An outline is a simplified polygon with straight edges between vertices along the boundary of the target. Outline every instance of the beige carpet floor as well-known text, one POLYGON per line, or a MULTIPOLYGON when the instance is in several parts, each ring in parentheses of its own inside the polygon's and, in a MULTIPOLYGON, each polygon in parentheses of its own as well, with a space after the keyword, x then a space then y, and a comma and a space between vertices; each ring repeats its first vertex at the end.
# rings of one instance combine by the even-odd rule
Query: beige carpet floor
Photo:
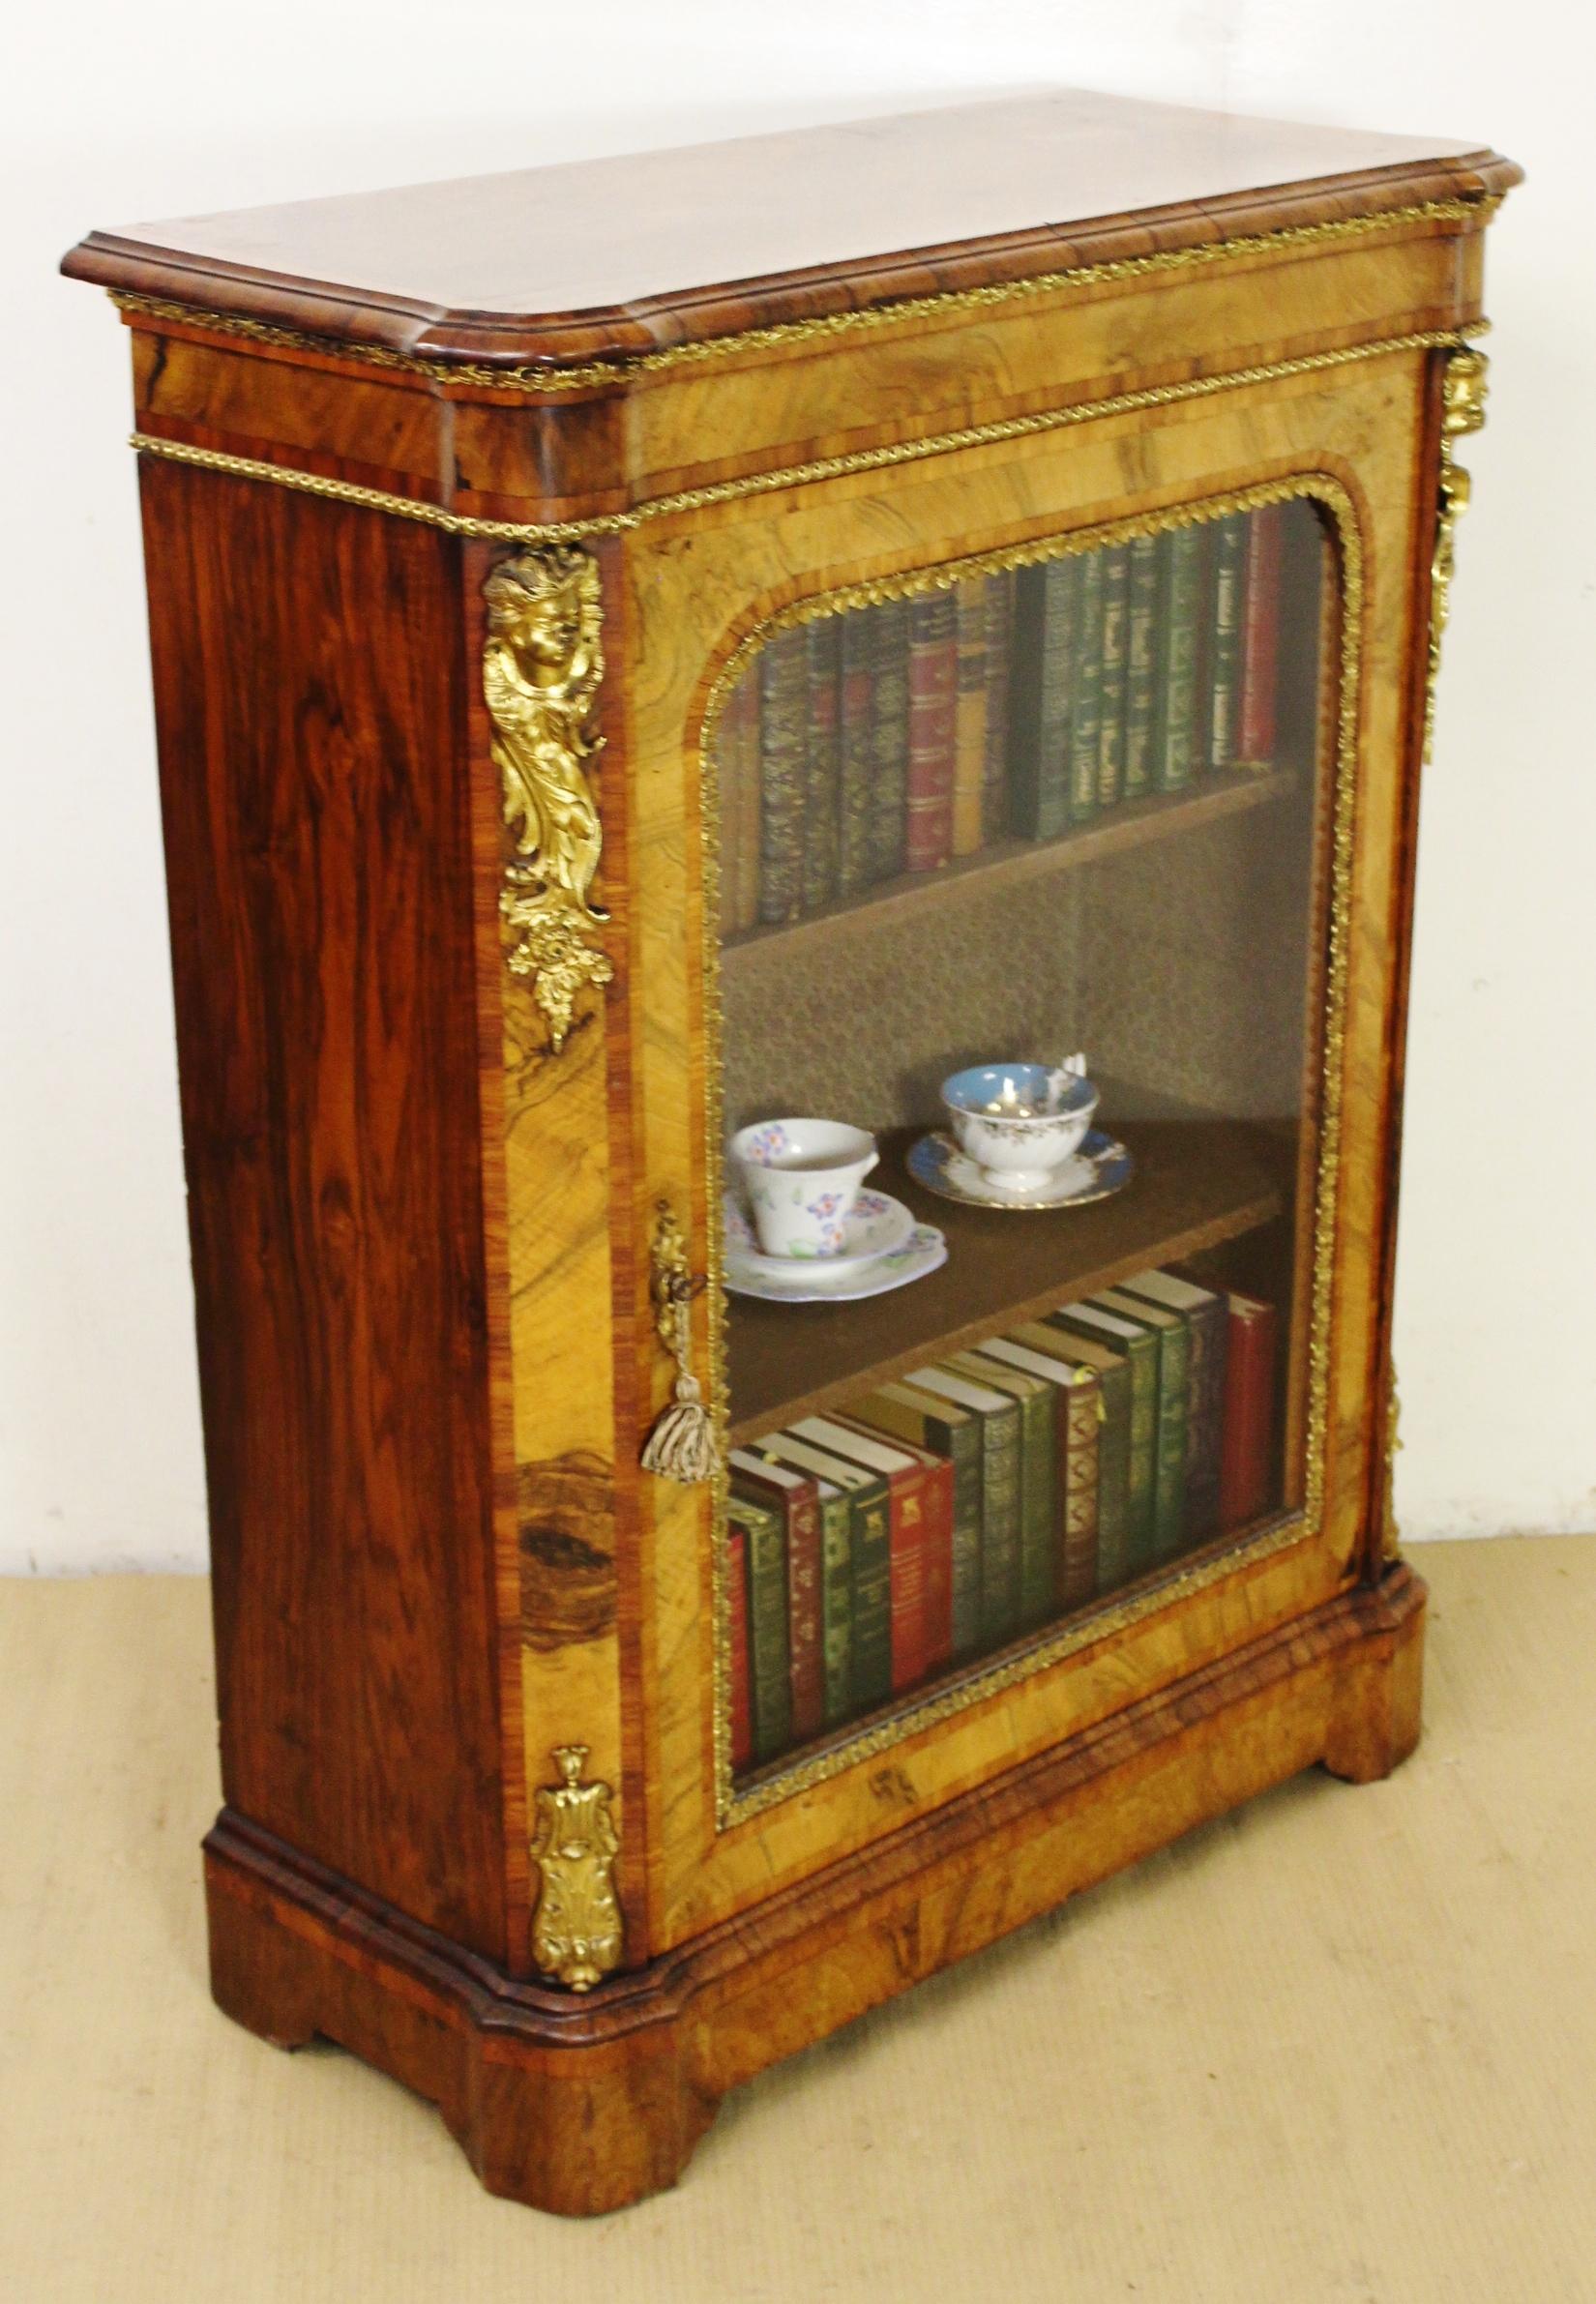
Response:
POLYGON ((1187 1841, 759 2081, 727 2104, 677 2192, 596 2224, 567 2225, 486 2197, 429 2108, 334 2050, 281 2055, 230 2025, 207 2002, 196 1843, 217 1802, 203 1584, 169 1579, 0 1584, 0 2296, 9 2304, 252 2304, 256 2299, 419 2304, 817 2304, 828 2299, 1164 2299, 1169 2304, 1561 2304, 1596 2296, 1596 1537, 1426 1547, 1417 1558, 1433 1590, 1425 1745, 1387 1785, 1352 1789, 1315 1772, 1187 1841))

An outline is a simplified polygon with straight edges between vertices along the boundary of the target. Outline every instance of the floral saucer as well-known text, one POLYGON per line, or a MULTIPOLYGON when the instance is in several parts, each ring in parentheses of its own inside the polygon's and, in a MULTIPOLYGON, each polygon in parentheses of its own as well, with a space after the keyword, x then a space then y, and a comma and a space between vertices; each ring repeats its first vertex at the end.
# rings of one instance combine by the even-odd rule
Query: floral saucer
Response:
POLYGON ((1124 1188, 1135 1170, 1132 1156, 1124 1145, 1094 1129, 1084 1137, 1078 1151, 1051 1170, 1044 1187, 1027 1189, 1022 1196, 994 1188, 978 1165, 939 1132, 921 1137, 910 1150, 906 1164, 910 1176, 927 1190, 957 1202, 990 1208, 1036 1210, 1080 1205, 1106 1197, 1124 1188))
POLYGON ((889 1195, 862 1189, 842 1226, 842 1248, 840 1254, 824 1257, 774 1256, 760 1253, 755 1226, 737 1199, 728 1192, 724 1203, 726 1252, 742 1265, 780 1280, 792 1277, 797 1267, 805 1278, 818 1267, 828 1272, 862 1269, 905 1244, 915 1223, 909 1208, 889 1195))
POLYGON ((832 1303, 861 1300, 901 1287, 932 1272, 948 1259, 944 1234, 932 1226, 915 1225, 903 1244, 865 1265, 840 1265, 835 1258, 809 1260, 750 1258, 734 1248, 728 1249, 724 1284, 730 1292, 770 1302, 790 1303, 832 1303), (782 1278, 773 1277, 767 1268, 774 1263, 785 1267, 782 1278))

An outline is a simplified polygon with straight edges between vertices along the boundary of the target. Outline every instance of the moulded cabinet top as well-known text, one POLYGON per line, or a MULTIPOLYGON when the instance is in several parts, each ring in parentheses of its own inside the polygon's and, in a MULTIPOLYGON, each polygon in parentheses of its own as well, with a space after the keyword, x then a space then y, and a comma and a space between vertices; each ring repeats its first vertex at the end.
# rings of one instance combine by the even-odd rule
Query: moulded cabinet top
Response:
POLYGON ((359 342, 462 360, 565 360, 619 352, 1124 253, 1505 189, 1520 172, 1486 150, 1464 143, 1280 123, 1071 91, 1052 92, 725 141, 95 232, 65 259, 68 273, 111 286, 359 342))

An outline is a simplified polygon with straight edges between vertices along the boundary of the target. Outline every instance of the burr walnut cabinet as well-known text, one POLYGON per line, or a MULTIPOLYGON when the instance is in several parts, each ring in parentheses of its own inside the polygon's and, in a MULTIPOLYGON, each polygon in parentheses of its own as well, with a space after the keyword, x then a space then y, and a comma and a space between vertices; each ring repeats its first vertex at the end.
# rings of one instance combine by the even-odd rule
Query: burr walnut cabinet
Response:
POLYGON ((1481 421, 1483 230, 1518 170, 1486 151, 1059 94, 89 236, 65 269, 109 289, 131 330, 211 1518, 223 1810, 206 1845, 214 1992, 224 2011, 278 2045, 331 2038, 433 2099, 489 2188, 565 2213, 606 2210, 672 2181, 731 2085, 1174 1836, 1311 1763, 1356 1782, 1388 1772, 1417 1738, 1424 1592, 1393 1541, 1390 1310, 1415 816, 1463 474, 1453 443, 1481 421), (749 1560, 729 1535, 730 1458, 897 1383, 1172 1263, 1200 1290, 1275 1317, 1250 1493, 1032 1607, 748 1749, 749 1560), (834 1302, 730 1293, 723 1209, 731 1132, 781 1112, 830 1113, 878 1137, 881 1186, 947 1254, 905 1285, 834 1302), (1038 1211, 940 1197, 907 1163, 958 1067, 1082 1048, 1131 1174, 1121 1191, 1038 1211), (1010 620, 973 653, 983 765, 925 816, 924 750, 974 601, 1010 620), (1112 617, 1031 722, 1020 702, 1057 600, 1112 598, 1145 565, 1153 608, 1126 666, 1112 617), (1049 817, 1050 726, 1103 772, 1049 817), (1221 564, 1251 570, 1247 666, 1225 598, 1221 564))

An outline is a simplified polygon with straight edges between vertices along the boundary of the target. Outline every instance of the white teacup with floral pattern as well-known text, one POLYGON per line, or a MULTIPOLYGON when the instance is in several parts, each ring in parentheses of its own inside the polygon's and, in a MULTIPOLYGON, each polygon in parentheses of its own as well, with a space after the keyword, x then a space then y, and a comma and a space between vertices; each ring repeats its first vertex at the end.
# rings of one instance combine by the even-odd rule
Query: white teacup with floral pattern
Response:
POLYGON ((868 1132, 838 1121, 812 1117, 793 1117, 766 1121, 739 1130, 729 1144, 764 1255, 796 1258, 826 1258, 843 1253, 845 1224, 866 1175, 878 1164, 874 1139, 868 1132))

